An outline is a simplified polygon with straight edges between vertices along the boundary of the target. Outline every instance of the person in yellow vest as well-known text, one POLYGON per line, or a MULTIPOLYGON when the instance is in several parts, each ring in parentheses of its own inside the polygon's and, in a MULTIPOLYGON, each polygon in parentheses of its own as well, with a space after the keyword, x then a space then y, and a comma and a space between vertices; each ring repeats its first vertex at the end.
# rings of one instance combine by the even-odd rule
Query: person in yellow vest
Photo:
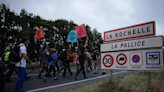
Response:
POLYGON ((9 52, 5 53, 4 60, 4 62, 8 62, 8 64, 5 70, 4 71, 4 75, 6 75, 10 69, 11 59, 10 60, 11 54, 10 55, 11 51, 7 51, 9 52))

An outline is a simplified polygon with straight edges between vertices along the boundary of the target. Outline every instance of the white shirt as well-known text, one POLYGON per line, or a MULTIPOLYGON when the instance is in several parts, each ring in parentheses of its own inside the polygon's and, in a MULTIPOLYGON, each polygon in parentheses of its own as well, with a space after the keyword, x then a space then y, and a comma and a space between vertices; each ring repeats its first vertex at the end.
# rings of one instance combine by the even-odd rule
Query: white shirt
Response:
POLYGON ((26 46, 25 45, 21 43, 19 46, 20 46, 20 53, 19 51, 20 58, 21 56, 22 58, 21 59, 21 60, 16 63, 15 66, 20 67, 24 67, 25 69, 26 65, 26 59, 23 57, 22 56, 22 54, 23 52, 26 56, 27 54, 26 46))

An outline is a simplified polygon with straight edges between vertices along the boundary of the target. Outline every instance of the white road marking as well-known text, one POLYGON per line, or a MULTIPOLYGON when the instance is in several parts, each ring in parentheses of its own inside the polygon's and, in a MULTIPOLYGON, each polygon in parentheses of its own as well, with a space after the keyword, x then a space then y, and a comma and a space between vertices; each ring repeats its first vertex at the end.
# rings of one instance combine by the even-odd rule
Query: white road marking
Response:
MULTIPOLYGON (((57 85, 46 87, 35 89, 27 91, 25 92, 33 92, 47 89, 54 88, 62 86, 64 86, 68 85, 82 82, 96 79, 108 76, 111 74, 107 75, 109 74, 105 75, 104 75, 92 78, 81 80, 67 83, 57 85)), ((122 72, 111 73, 114 75, 119 73, 128 72, 126 71, 120 71, 122 72)))

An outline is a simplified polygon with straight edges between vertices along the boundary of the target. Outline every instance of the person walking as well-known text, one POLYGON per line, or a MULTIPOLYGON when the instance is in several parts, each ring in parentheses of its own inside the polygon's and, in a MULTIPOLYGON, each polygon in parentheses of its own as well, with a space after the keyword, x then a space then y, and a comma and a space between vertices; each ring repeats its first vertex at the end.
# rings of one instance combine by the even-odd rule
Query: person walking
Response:
MULTIPOLYGON (((38 58, 39 58, 37 54, 37 50, 36 49, 32 49, 34 50, 32 51, 28 54, 29 59, 34 62, 37 63, 38 58)), ((36 70, 36 68, 32 66, 31 65, 32 70, 36 70)))
MULTIPOLYGON (((3 62, 1 57, 2 55, 1 56, 2 51, 1 47, 2 47, 1 41, 7 37, 6 34, 7 36, 7 30, 3 28, 1 28, 0 31, 0 62, 3 66, 4 65, 6 64, 3 62)), ((2 69, 0 64, 0 92, 4 92, 5 84, 4 73, 3 75, 2 69)))
POLYGON ((5 68, 4 72, 5 77, 8 72, 9 72, 11 65, 11 61, 12 63, 11 58, 11 49, 10 51, 6 52, 4 58, 4 62, 7 62, 8 63, 6 69, 5 68))
POLYGON ((44 78, 43 79, 44 82, 46 82, 47 76, 51 74, 50 73, 53 69, 54 80, 57 80, 57 78, 55 74, 56 70, 55 72, 54 63, 57 62, 62 62, 56 58, 58 58, 58 57, 56 53, 56 49, 52 48, 51 47, 50 54, 47 61, 46 62, 47 68, 48 66, 48 71, 44 78))
POLYGON ((70 71, 71 77, 73 73, 71 72, 70 65, 70 57, 74 57, 75 56, 71 54, 70 48, 71 47, 67 46, 65 51, 62 53, 64 54, 62 54, 64 59, 63 60, 64 64, 64 68, 63 77, 65 77, 66 71, 67 67, 68 69, 69 73, 70 71))
POLYGON ((76 53, 79 55, 79 59, 80 65, 81 66, 79 71, 78 69, 78 73, 77 71, 76 75, 74 75, 75 80, 77 80, 77 77, 80 72, 83 71, 83 74, 84 78, 87 78, 85 74, 84 65, 85 58, 86 56, 84 54, 85 49, 87 45, 89 37, 87 37, 85 43, 83 47, 83 44, 80 44, 79 47, 79 51, 76 53))
POLYGON ((15 64, 17 72, 17 76, 18 74, 17 78, 14 90, 14 92, 21 92, 19 91, 24 92, 26 91, 23 89, 24 87, 24 83, 27 77, 26 66, 26 60, 32 64, 32 66, 35 66, 37 64, 33 62, 28 58, 27 53, 26 45, 30 42, 29 41, 27 37, 22 37, 21 42, 21 44, 19 44, 20 48, 19 55, 21 58, 22 59, 15 64))
POLYGON ((93 74, 98 74, 97 70, 98 68, 99 63, 98 60, 98 56, 97 49, 95 47, 93 54, 92 67, 93 65, 93 74), (96 68, 96 69, 95 70, 95 68, 96 68))
POLYGON ((62 63, 61 65, 62 65, 60 70, 59 70, 61 74, 62 69, 63 71, 64 69, 64 65, 65 67, 64 60, 64 54, 63 56, 65 49, 62 49, 61 53, 60 51, 60 55, 59 59, 60 59, 62 63))
POLYGON ((89 66, 91 71, 92 70, 92 66, 91 63, 92 57, 90 53, 90 51, 87 56, 88 56, 88 68, 89 66))
POLYGON ((6 75, 6 77, 5 81, 7 82, 11 82, 11 80, 10 79, 13 72, 15 69, 16 75, 17 73, 17 72, 15 68, 15 62, 12 62, 11 57, 12 57, 12 53, 11 50, 12 52, 11 48, 10 51, 5 54, 4 61, 7 61, 8 63, 7 67, 4 72, 4 75, 6 75))
POLYGON ((42 62, 42 68, 38 76, 39 79, 41 79, 41 74, 44 72, 45 68, 48 73, 47 67, 45 67, 45 64, 48 58, 49 52, 47 52, 46 47, 43 47, 43 51, 41 52, 42 62))

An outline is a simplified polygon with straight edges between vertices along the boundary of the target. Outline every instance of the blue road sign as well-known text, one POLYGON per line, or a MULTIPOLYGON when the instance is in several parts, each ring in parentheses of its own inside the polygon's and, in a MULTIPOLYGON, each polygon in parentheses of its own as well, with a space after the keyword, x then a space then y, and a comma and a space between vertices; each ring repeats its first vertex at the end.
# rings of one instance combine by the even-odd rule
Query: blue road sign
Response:
POLYGON ((160 65, 160 52, 146 52, 146 64, 149 65, 160 65))

